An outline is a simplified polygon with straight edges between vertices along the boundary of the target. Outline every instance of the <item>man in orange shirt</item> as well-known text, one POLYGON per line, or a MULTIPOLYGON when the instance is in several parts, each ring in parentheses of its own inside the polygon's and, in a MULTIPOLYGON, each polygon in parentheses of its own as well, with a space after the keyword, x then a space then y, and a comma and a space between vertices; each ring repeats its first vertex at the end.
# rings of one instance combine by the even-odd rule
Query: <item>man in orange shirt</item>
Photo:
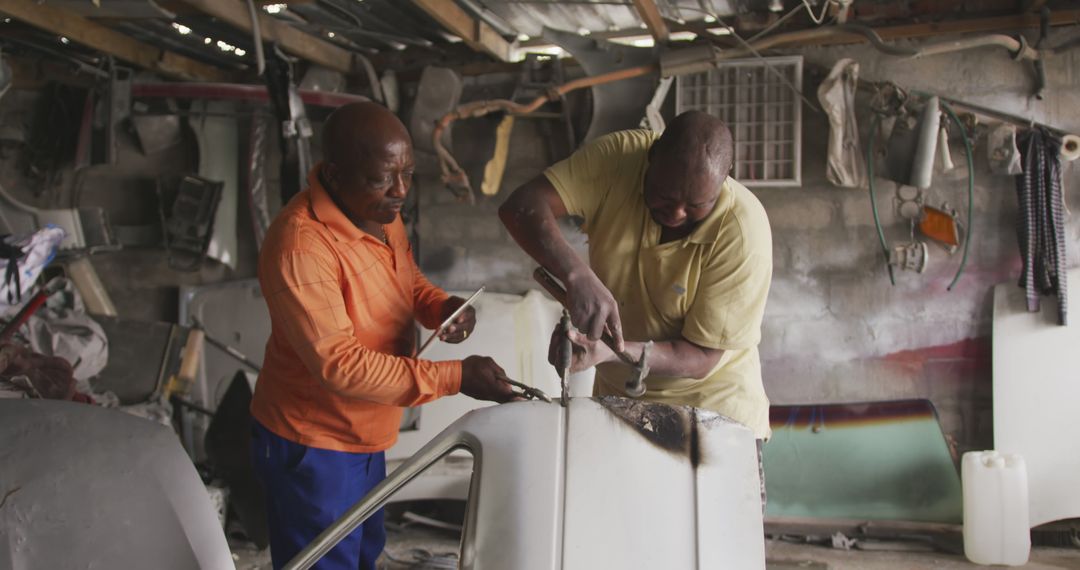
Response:
MULTIPOLYGON (((265 486, 273 567, 280 568, 385 477, 384 451, 395 443, 403 409, 460 392, 478 399, 504 402, 514 398, 503 370, 488 357, 471 356, 462 361, 433 362, 415 359, 414 318, 432 330, 465 302, 433 286, 417 268, 399 213, 410 186, 414 165, 411 141, 405 126, 389 111, 371 102, 339 107, 324 124, 322 161, 309 174, 308 189, 291 199, 271 225, 259 255, 259 281, 271 315, 271 334, 251 407, 253 422, 252 454, 257 474, 265 486)), ((320 562, 318 568, 373 568, 386 540, 381 512, 347 537, 320 562)), ((444 342, 462 342, 475 326, 475 313, 470 307, 440 334, 444 342)))

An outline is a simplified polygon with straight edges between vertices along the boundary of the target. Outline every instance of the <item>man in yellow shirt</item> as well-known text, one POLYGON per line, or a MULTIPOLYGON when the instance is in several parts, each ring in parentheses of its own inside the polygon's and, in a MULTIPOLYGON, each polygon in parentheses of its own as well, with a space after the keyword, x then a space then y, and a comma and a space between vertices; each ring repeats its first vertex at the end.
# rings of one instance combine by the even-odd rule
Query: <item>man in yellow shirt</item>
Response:
POLYGON ((599 339, 605 327, 625 351, 638 356, 647 341, 655 341, 649 356, 645 400, 686 405, 715 410, 751 428, 759 440, 769 437, 768 402, 762 382, 757 346, 772 272, 771 230, 763 207, 753 194, 729 176, 734 149, 730 132, 722 121, 705 113, 691 111, 674 118, 662 136, 646 130, 621 131, 598 138, 516 190, 499 209, 502 221, 523 249, 566 285, 572 322, 579 331, 570 333, 575 346, 572 371, 597 366, 596 395, 621 395, 629 370, 599 339), (589 263, 577 256, 558 229, 557 218, 581 216, 589 247, 589 263))

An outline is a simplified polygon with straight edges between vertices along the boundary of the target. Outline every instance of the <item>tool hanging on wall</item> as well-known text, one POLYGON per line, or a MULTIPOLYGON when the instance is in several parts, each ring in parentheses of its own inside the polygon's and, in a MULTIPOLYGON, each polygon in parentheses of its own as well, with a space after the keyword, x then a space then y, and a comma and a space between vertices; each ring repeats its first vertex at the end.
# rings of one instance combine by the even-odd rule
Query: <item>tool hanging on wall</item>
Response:
POLYGON ((916 231, 940 244, 951 255, 963 241, 963 254, 956 274, 947 289, 952 290, 962 274, 967 262, 971 239, 974 180, 974 168, 971 141, 963 124, 953 110, 936 96, 926 95, 924 105, 917 111, 908 108, 910 96, 896 85, 886 84, 875 96, 873 107, 875 112, 867 152, 870 198, 876 228, 891 283, 895 285, 894 267, 923 273, 929 264, 929 250, 926 243, 916 238, 916 231), (943 112, 963 139, 968 169, 968 211, 966 224, 959 223, 959 214, 944 202, 940 209, 926 204, 924 191, 931 187, 935 155, 939 153, 944 171, 954 168, 949 151, 947 127, 941 123, 943 112), (887 145, 885 177, 898 183, 895 202, 897 216, 908 221, 911 241, 890 247, 885 237, 877 206, 874 169, 874 148, 884 115, 897 117, 887 145))

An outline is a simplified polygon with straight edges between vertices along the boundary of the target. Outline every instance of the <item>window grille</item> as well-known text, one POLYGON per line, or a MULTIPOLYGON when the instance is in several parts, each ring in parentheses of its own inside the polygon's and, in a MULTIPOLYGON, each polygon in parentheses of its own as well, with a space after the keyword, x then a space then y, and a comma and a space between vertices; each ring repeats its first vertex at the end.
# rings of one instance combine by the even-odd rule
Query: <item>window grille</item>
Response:
POLYGON ((701 73, 679 76, 677 80, 676 109, 678 113, 689 110, 705 111, 725 121, 733 134, 735 149, 732 176, 746 186, 801 186, 801 98, 791 87, 802 88, 802 56, 785 56, 722 61, 717 68, 701 73))

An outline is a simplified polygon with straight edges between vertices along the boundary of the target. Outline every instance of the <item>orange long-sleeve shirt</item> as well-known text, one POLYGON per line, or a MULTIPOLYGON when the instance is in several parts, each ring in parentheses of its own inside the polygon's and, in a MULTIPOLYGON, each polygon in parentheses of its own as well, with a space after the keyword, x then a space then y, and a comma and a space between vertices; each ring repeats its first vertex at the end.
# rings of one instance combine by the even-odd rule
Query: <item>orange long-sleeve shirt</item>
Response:
POLYGON ((251 405, 252 416, 277 435, 310 447, 352 452, 377 452, 395 444, 404 406, 418 405, 460 391, 461 361, 435 362, 415 359, 414 317, 428 328, 437 328, 447 294, 430 283, 418 270, 400 217, 385 227, 388 245, 355 227, 332 200, 317 178, 318 165, 308 176, 308 189, 294 197, 271 224, 260 254, 258 276, 271 316, 271 334, 251 405))

